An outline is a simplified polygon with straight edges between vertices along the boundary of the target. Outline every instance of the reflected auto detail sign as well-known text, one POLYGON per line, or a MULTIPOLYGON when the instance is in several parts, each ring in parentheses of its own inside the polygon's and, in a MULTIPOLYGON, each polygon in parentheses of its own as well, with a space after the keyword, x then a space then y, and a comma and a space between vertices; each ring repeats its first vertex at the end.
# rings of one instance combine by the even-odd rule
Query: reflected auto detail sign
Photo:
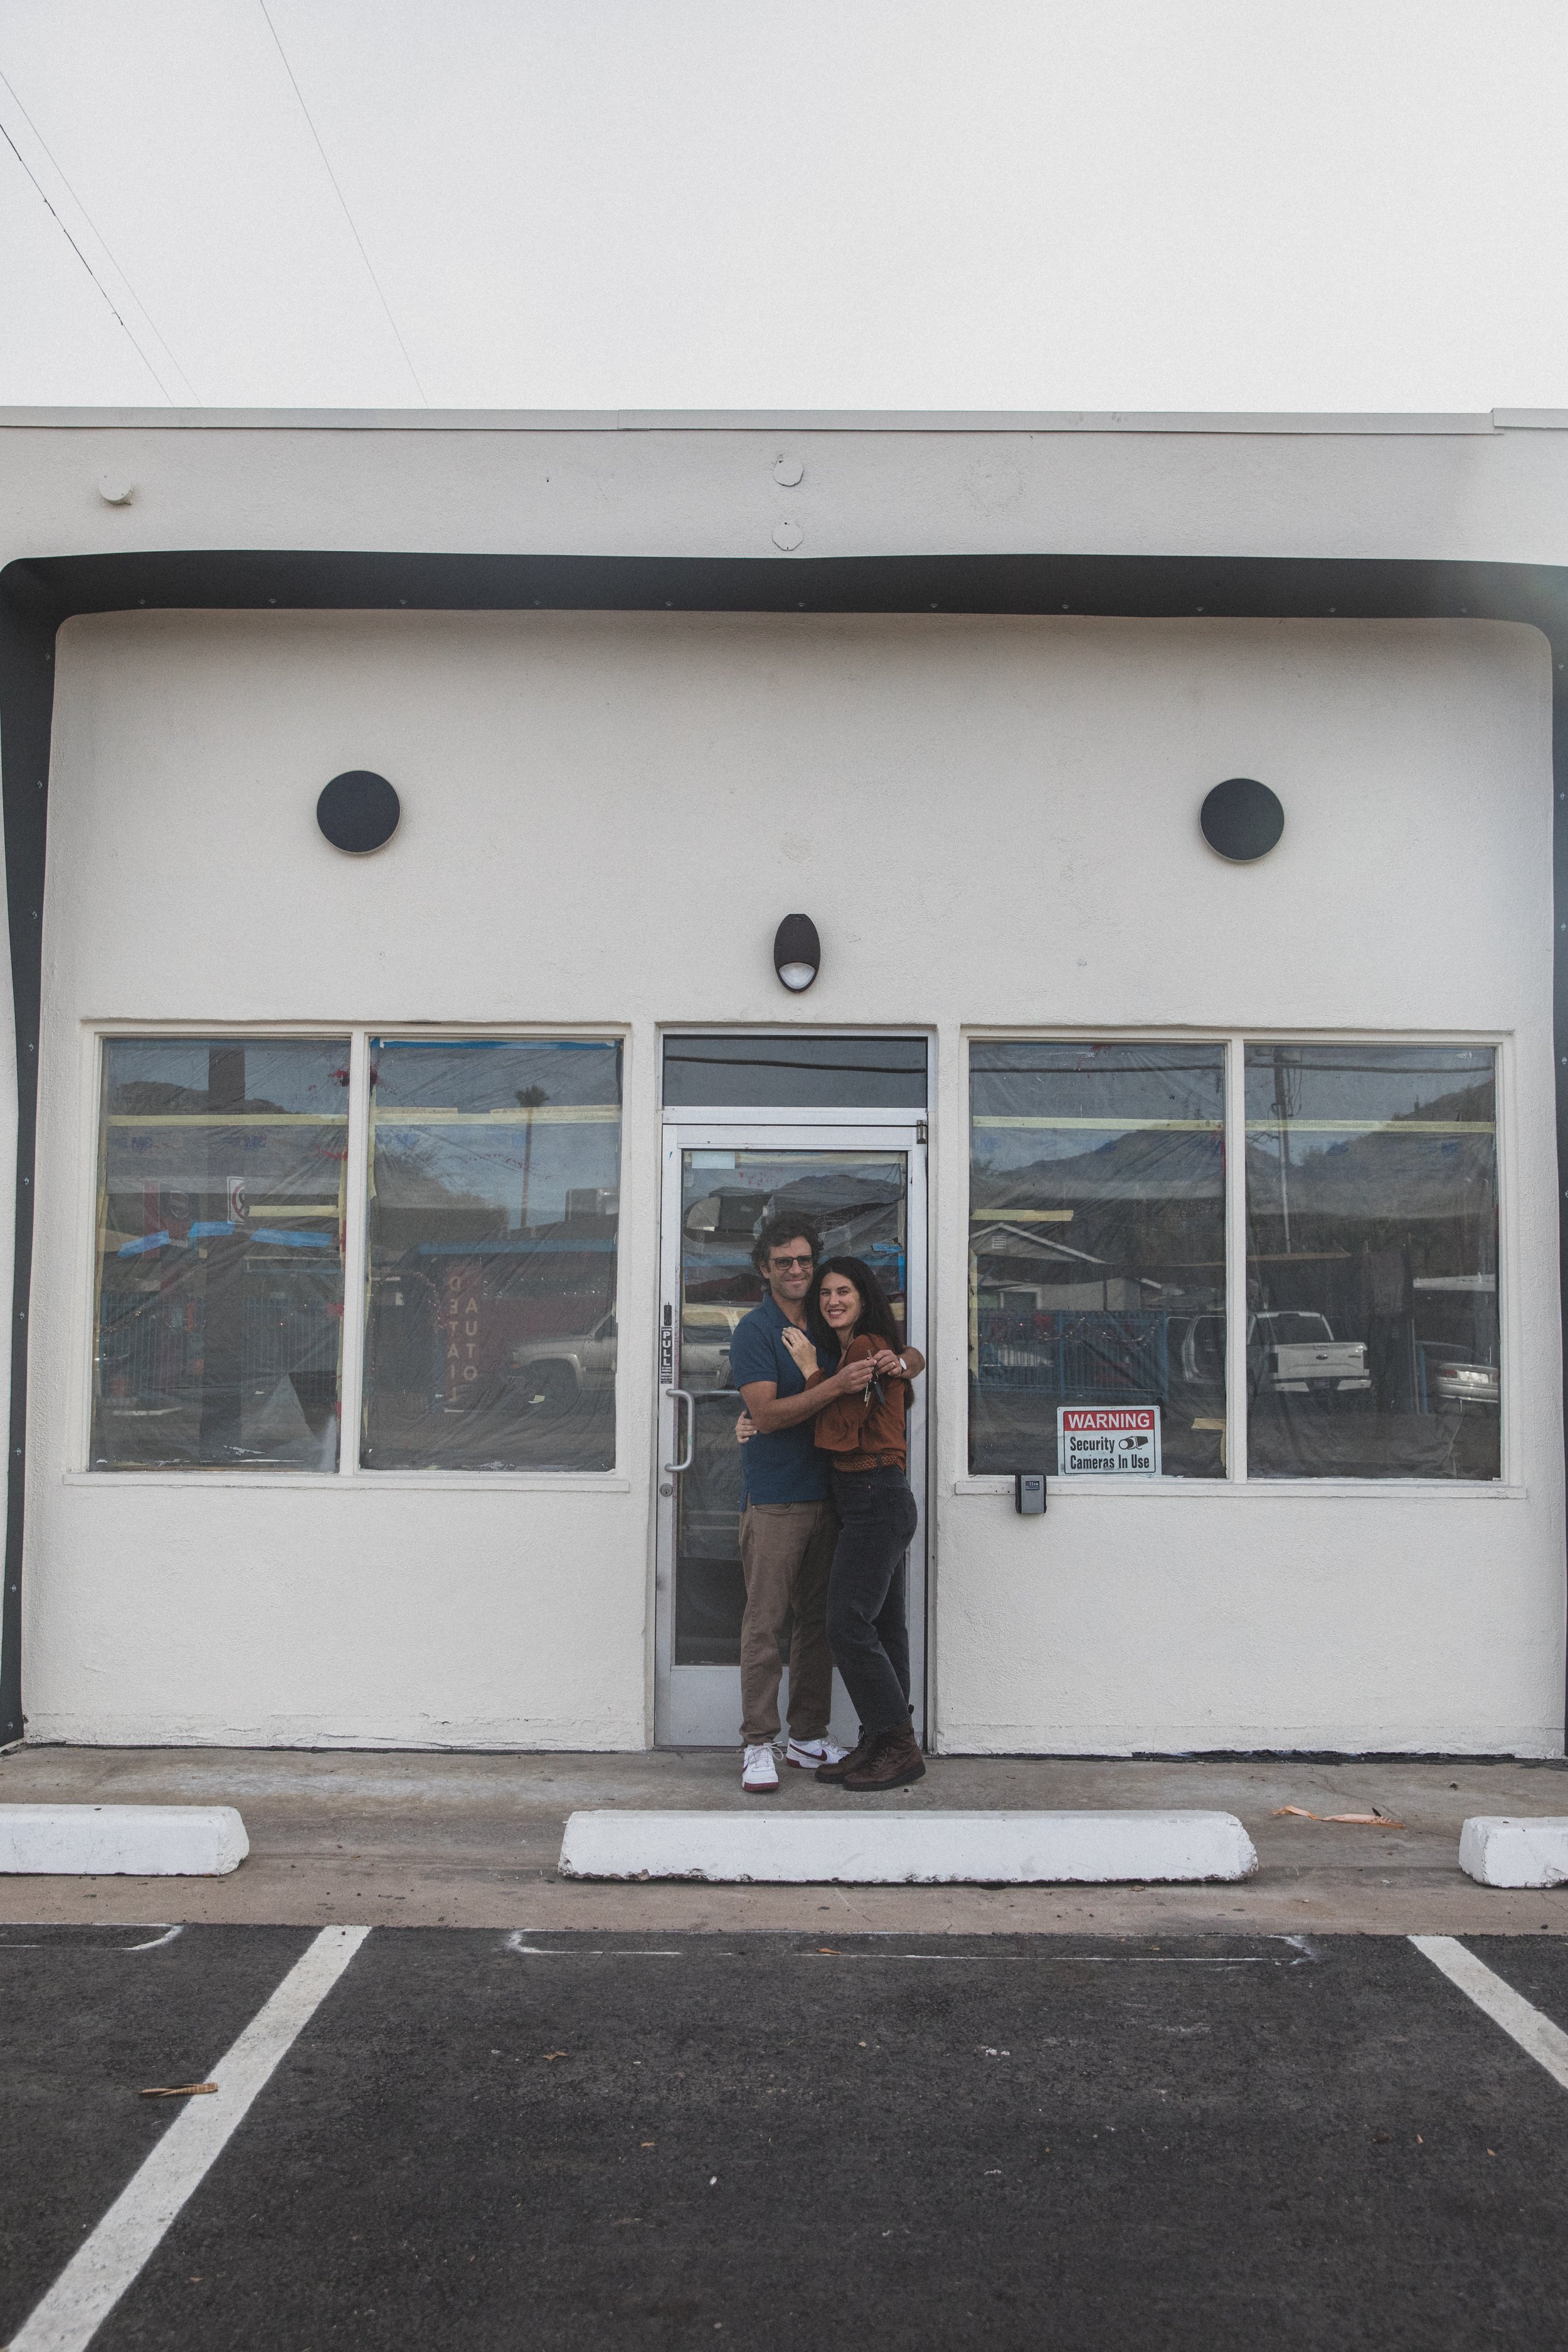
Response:
POLYGON ((1097 1475, 1154 1476, 1160 1474, 1160 1409, 1156 1406, 1116 1407, 1058 1407, 1058 1475, 1097 1475))

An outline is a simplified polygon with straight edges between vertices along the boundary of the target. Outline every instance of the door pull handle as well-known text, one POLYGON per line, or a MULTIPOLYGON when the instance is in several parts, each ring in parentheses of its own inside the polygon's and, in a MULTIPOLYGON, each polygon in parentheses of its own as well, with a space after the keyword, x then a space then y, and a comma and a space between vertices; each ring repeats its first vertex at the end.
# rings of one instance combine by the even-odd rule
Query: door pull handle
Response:
POLYGON ((666 1474, 679 1475, 689 1469, 693 1458, 695 1436, 695 1414, 694 1401, 690 1393, 677 1386, 666 1386, 664 1393, 674 1401, 675 1415, 674 1444, 679 1453, 680 1406, 683 1401, 687 1408, 687 1431, 686 1450, 683 1458, 666 1463, 663 1466, 666 1474))

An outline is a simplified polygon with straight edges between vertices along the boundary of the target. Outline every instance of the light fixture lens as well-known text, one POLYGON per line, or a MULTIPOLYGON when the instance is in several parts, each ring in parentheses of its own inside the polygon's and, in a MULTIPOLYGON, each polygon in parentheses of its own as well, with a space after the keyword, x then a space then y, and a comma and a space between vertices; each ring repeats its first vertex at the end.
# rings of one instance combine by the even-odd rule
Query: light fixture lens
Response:
POLYGON ((821 941, 816 923, 807 916, 797 912, 787 915, 779 925, 773 940, 773 965, 781 983, 791 992, 799 992, 808 988, 818 975, 822 960, 821 941))

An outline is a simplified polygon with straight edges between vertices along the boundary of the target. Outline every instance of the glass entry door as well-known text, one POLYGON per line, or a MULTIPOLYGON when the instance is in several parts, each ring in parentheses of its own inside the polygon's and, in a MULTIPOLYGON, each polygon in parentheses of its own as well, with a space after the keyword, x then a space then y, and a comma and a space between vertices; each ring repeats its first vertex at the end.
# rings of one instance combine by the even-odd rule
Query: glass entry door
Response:
MULTIPOLYGON (((907 1340, 926 1349, 924 1126, 837 1124, 757 1127, 707 1121, 664 1129, 658 1583, 658 1737, 661 1745, 737 1745, 740 1721, 739 1644, 744 1594, 739 1554, 742 1463, 733 1426, 742 1403, 730 1374, 730 1336, 764 1293, 750 1255, 763 1219, 795 1207, 822 1234, 826 1253, 859 1255, 878 1273, 907 1340)), ((910 1559, 910 1643, 917 1727, 923 1724, 925 1375, 920 1377, 910 1423, 910 1480, 922 1512, 910 1559)), ((834 1733, 846 1745, 856 1730, 854 1713, 836 1675, 834 1733)))

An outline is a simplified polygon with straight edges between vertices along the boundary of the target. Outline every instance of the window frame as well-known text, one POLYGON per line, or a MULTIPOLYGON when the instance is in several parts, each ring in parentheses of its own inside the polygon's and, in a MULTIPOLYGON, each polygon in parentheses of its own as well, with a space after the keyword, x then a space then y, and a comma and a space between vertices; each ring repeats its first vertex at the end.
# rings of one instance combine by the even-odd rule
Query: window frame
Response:
MULTIPOLYGON (((1069 1492, 1131 1498, 1161 1495, 1384 1496, 1412 1498, 1518 1499, 1524 1494, 1518 1454, 1516 1265, 1512 1115, 1514 1032, 1496 1031, 1339 1028, 1259 1024, 1238 1027, 1168 1027, 1109 1024, 992 1024, 966 1027, 963 1033, 961 1094, 963 1127, 963 1245, 967 1253, 972 1156, 972 1046, 1022 1042, 1221 1045, 1225 1055, 1225 1202, 1226 1343, 1225 1474, 1218 1479, 1073 1480, 1069 1492), (1247 1237, 1244 1156, 1233 1150, 1233 1139, 1246 1135, 1246 1049, 1276 1045, 1453 1047, 1491 1051, 1494 1055, 1499 1247, 1500 1475, 1494 1480, 1376 1477, 1252 1478, 1248 1472, 1245 1317, 1238 1327, 1231 1302, 1246 1298, 1247 1237)), ((1004 1475, 968 1472, 969 1408, 966 1375, 953 1490, 957 1494, 1010 1493, 1012 1480, 1004 1475)))
POLYGON ((627 1106, 631 1092, 632 1027, 620 1022, 229 1021, 195 1018, 100 1021, 85 1026, 81 1070, 82 1251, 79 1258, 78 1345, 71 1349, 74 1369, 68 1482, 102 1488, 230 1486, 251 1490, 435 1489, 469 1493, 479 1487, 551 1492, 630 1491, 620 1460, 623 1354, 618 1349, 615 1380, 616 1464, 606 1471, 374 1470, 359 1462, 368 1305, 370 1085, 370 1038, 387 1035, 435 1045, 444 1038, 614 1040, 621 1053, 617 1171, 623 1203, 626 1197, 627 1106), (358 1203, 358 1213, 346 1217, 342 1255, 344 1311, 340 1379, 338 1460, 333 1470, 241 1470, 225 1466, 105 1470, 92 1466, 93 1356, 97 1342, 97 1199, 104 1050, 110 1041, 127 1037, 349 1041, 345 1200, 358 1203))

